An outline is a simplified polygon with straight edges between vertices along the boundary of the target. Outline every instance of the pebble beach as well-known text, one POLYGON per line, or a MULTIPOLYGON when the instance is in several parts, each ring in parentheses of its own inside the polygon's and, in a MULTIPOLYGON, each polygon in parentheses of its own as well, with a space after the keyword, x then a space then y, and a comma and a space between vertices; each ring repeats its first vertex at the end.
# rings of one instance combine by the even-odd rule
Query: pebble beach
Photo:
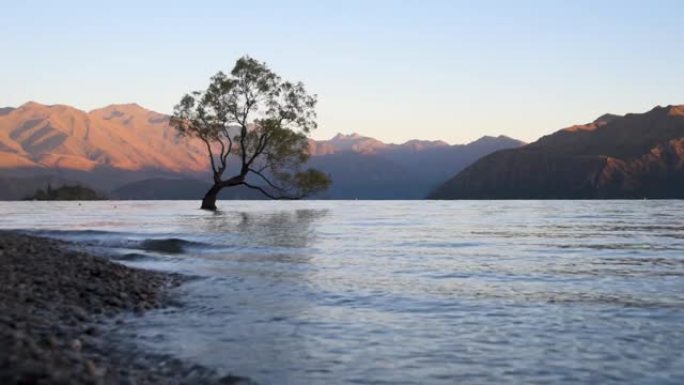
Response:
POLYGON ((220 375, 210 369, 158 354, 148 354, 132 349, 133 342, 109 338, 112 330, 125 326, 124 315, 142 314, 147 310, 165 306, 171 299, 170 289, 182 283, 185 278, 181 276, 130 268, 114 262, 76 250, 65 242, 25 235, 13 232, 0 232, 0 356, 0 384, 107 384, 128 385, 151 384, 233 384, 251 383, 248 380, 230 375, 220 375))

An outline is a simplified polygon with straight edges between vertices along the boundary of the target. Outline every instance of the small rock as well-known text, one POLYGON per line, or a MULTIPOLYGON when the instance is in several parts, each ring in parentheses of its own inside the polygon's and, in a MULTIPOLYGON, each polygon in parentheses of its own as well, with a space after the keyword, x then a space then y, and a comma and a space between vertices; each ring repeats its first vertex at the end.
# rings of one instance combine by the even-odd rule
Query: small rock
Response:
POLYGON ((119 380, 119 385, 137 385, 136 381, 132 378, 128 376, 124 377, 119 380))
POLYGON ((82 347, 82 344, 80 340, 79 339, 75 339, 70 342, 70 347, 75 351, 80 351, 82 347))
POLYGON ((73 314, 78 320, 83 321, 88 319, 88 316, 86 312, 83 308, 76 306, 72 306, 71 310, 73 314))
POLYGON ((88 374, 94 377, 99 377, 103 375, 104 374, 104 370, 97 367, 93 361, 91 360, 86 360, 85 365, 86 370, 88 374))
POLYGON ((54 349, 55 347, 56 349, 59 345, 59 343, 57 339, 53 336, 49 336, 47 340, 49 346, 54 349))
POLYGON ((98 328, 94 326, 89 326, 84 330, 85 334, 92 336, 97 336, 101 335, 101 330, 98 328))

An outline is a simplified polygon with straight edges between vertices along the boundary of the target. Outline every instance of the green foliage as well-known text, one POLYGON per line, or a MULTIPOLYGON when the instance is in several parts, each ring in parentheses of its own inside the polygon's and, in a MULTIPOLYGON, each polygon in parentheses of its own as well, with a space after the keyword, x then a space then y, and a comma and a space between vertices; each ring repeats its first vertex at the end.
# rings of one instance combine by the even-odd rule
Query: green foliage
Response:
POLYGON ((67 186, 67 185, 54 189, 49 183, 46 190, 39 189, 31 196, 24 200, 57 201, 91 200, 102 200, 107 198, 101 196, 93 190, 87 187, 79 185, 67 186))
POLYGON ((330 186, 331 182, 330 178, 325 174, 318 170, 312 168, 294 175, 295 183, 301 194, 306 195, 314 194, 315 193, 326 190, 330 186))
POLYGON ((186 94, 176 106, 170 123, 182 137, 199 138, 205 143, 214 175, 214 184, 219 187, 242 185, 256 189, 273 198, 297 198, 326 189, 331 184, 327 176, 314 170, 301 171, 302 166, 309 159, 307 134, 317 127, 315 108, 317 100, 315 95, 309 95, 301 82, 295 83, 285 81, 273 72, 263 63, 246 56, 238 59, 230 75, 220 72, 213 76, 207 89, 186 94), (228 179, 222 178, 228 167, 237 172, 228 179))

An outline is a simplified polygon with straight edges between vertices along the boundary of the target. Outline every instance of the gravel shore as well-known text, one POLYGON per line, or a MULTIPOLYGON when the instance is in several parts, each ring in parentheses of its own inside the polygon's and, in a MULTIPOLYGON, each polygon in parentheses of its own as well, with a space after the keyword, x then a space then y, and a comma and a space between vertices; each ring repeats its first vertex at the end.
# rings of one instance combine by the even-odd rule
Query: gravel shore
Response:
POLYGON ((138 313, 165 305, 169 289, 183 280, 178 276, 129 268, 102 258, 71 250, 63 242, 8 232, 0 232, 0 384, 104 384, 129 385, 152 384, 227 384, 250 383, 244 379, 232 376, 221 377, 210 369, 185 363, 170 357, 143 353, 130 348, 133 341, 115 341, 107 337, 108 331, 119 326, 115 316, 131 312, 138 313))

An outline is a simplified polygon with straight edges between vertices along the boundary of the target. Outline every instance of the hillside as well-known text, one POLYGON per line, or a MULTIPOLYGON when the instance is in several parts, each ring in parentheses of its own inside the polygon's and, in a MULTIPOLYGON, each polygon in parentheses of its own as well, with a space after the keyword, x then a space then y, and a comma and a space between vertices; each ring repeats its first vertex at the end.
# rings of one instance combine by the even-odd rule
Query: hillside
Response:
POLYGON ((204 170, 208 163, 199 142, 179 140, 174 131, 168 124, 169 117, 144 109, 136 104, 114 105, 86 112, 64 105, 45 105, 29 102, 15 109, 4 109, 0 116, 0 169, 32 168, 37 169, 61 169, 91 171, 100 168, 111 168, 129 171, 138 171, 146 169, 157 169, 176 172, 199 171, 204 170))
POLYGON ((483 158, 466 169, 432 192, 429 197, 435 199, 585 199, 608 198, 684 198, 684 106, 655 107, 646 113, 619 116, 607 114, 591 123, 567 128, 520 148, 500 151, 483 158))
POLYGON ((108 198, 99 194, 95 191, 85 186, 77 185, 64 185, 58 188, 54 189, 49 185, 45 190, 39 189, 33 194, 25 198, 24 200, 53 201, 73 201, 96 200, 104 200, 108 198))
POLYGON ((316 142, 317 148, 309 162, 311 166, 316 167, 330 174, 333 178, 333 187, 324 195, 327 199, 422 199, 436 186, 481 157, 500 149, 520 147, 522 142, 504 136, 494 137, 485 137, 465 145, 452 145, 439 141, 421 141, 415 140, 400 144, 388 144, 356 134, 350 135, 338 135, 331 140, 316 142), (319 152, 321 148, 325 149, 324 153, 319 152))
MULTIPOLYGON (((350 135, 338 135, 330 141, 311 141, 313 155, 307 165, 323 170, 333 178, 333 184, 329 190, 315 197, 322 199, 422 199, 428 192, 455 172, 459 171, 482 156, 503 148, 519 147, 521 142, 505 137, 486 137, 466 145, 450 146, 446 144, 416 146, 415 141, 400 145, 383 143, 374 139, 354 134, 350 135), (373 148, 364 144, 375 143, 373 148), (323 153, 319 152, 321 148, 325 149, 323 153)), ((186 177, 155 177, 137 181, 120 186, 113 190, 111 196, 123 199, 195 199, 203 194, 209 187, 209 177, 202 178, 194 174, 190 179, 186 177)), ((221 199, 260 199, 258 193, 248 189, 227 189, 222 192, 221 199)))
POLYGON ((77 184, 73 181, 50 175, 45 176, 12 177, 0 176, 0 199, 7 200, 20 200, 25 198, 36 192, 38 190, 44 188, 49 185, 56 186, 70 185, 77 184))
MULTIPOLYGON (((27 190, 14 185, 16 181, 31 178, 38 180, 61 180, 85 184, 106 192, 109 196, 127 199, 197 199, 209 180, 209 164, 203 143, 178 139, 175 132, 168 124, 169 117, 146 109, 136 104, 113 105, 87 112, 63 105, 45 105, 29 102, 19 107, 0 109, 0 199, 16 199, 27 190), (193 180, 206 181, 195 186, 193 180)), ((331 189, 317 197, 327 199, 421 199, 434 187, 479 158, 500 149, 518 147, 522 142, 506 137, 485 137, 465 145, 450 145, 441 141, 412 140, 402 144, 385 143, 376 139, 356 134, 347 135, 339 134, 329 140, 309 140, 312 157, 308 164, 331 175, 333 182, 331 189)), ((253 198, 253 192, 238 191, 225 194, 225 198, 253 198)))

